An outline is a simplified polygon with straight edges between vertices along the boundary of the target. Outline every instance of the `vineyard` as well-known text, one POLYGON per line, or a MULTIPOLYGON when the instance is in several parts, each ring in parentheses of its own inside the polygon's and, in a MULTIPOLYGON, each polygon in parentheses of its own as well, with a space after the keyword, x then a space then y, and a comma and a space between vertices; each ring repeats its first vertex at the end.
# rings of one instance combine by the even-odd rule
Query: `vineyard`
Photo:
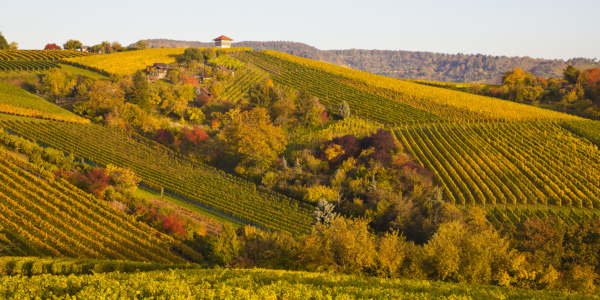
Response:
POLYGON ((530 123, 438 124, 407 126, 396 131, 399 138, 412 155, 423 165, 434 172, 434 176, 445 191, 446 198, 453 203, 463 205, 487 205, 491 206, 511 204, 551 205, 581 208, 600 209, 600 153, 595 145, 552 123, 530 123))
POLYGON ((87 52, 71 50, 4 50, 0 52, 0 62, 5 61, 57 61, 62 59, 69 58, 88 56, 94 56, 94 54, 87 52))
POLYGON ((10 114, 27 117, 47 119, 76 123, 89 123, 89 120, 80 117, 67 110, 61 108, 45 100, 26 91, 8 83, 0 82, 0 112, 10 114))
POLYGON ((133 261, 109 260, 87 259, 61 258, 23 257, 15 257, 7 256, 5 257, 0 257, 0 275, 11 276, 15 276, 19 275, 26 276, 33 276, 46 274, 59 275, 75 275, 92 274, 112 272, 120 272, 124 273, 141 272, 175 269, 196 269, 199 265, 189 264, 167 264, 133 261))
POLYGON ((401 279, 390 279, 371 277, 258 269, 247 270, 235 269, 195 269, 193 270, 181 270, 122 273, 117 272, 89 275, 56 276, 46 275, 27 277, 16 276, 3 278, 0 282, 0 297, 6 299, 155 299, 485 299, 598 299, 595 295, 585 295, 569 294, 557 291, 539 291, 506 287, 445 282, 401 279))
POLYGON ((235 73, 235 78, 230 79, 225 83, 224 87, 224 91, 221 96, 221 98, 236 102, 240 100, 247 95, 250 88, 253 84, 261 82, 267 78, 267 74, 263 71, 257 68, 242 67, 237 69, 235 73))
POLYGON ((100 165, 112 164, 132 169, 143 178, 145 184, 158 190, 162 187, 168 192, 188 200, 193 204, 225 217, 232 217, 247 223, 269 229, 283 231, 297 235, 310 232, 312 206, 301 203, 266 189, 257 188, 254 184, 182 156, 140 137, 135 140, 124 134, 95 125, 71 125, 54 122, 45 122, 41 123, 10 121, 0 125, 29 139, 34 140, 100 165))
POLYGON ((8 152, 0 151, 0 224, 3 228, 2 234, 8 238, 10 249, 23 252, 20 255, 107 259, 160 262, 165 263, 180 263, 186 261, 170 252, 172 240, 166 236, 161 239, 155 237, 155 231, 143 223, 134 222, 124 213, 115 211, 105 203, 82 191, 62 179, 57 180, 49 173, 8 152))
POLYGON ((13 60, 9 61, 0 61, 0 72, 8 72, 15 71, 13 72, 32 71, 43 71, 48 70, 52 68, 61 68, 58 64, 48 61, 17 61, 13 60))
POLYGON ((600 147, 600 121, 572 121, 568 122, 563 122, 562 126, 568 130, 587 139, 593 143, 600 147))
POLYGON ((309 91, 330 107, 337 107, 342 101, 346 101, 356 114, 388 124, 401 124, 442 120, 459 122, 492 121, 582 120, 578 117, 513 102, 405 81, 359 71, 299 57, 274 51, 255 52, 245 51, 231 54, 242 61, 256 65, 273 74, 273 80, 280 84, 290 86, 297 89, 309 91))
MULTIPOLYGON (((67 58, 62 61, 79 67, 98 72, 103 74, 130 75, 139 70, 144 70, 155 63, 160 63, 171 64, 177 62, 177 57, 184 53, 185 48, 177 49, 151 49, 132 51, 114 53, 110 54, 81 57, 67 58)), ((250 50, 248 48, 229 48, 228 52, 245 51, 250 50)))

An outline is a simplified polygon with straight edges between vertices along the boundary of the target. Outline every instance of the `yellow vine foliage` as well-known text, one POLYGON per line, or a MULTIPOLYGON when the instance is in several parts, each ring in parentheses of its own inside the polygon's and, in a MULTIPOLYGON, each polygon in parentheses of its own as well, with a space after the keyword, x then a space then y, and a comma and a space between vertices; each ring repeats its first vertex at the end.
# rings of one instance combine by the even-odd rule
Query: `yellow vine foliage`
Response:
MULTIPOLYGON (((103 73, 121 75, 130 75, 139 70, 144 70, 155 63, 160 63, 171 64, 176 62, 179 55, 183 54, 186 48, 171 48, 169 49, 151 49, 132 51, 114 53, 110 54, 89 56, 64 59, 64 61, 74 65, 103 73)), ((230 48, 227 52, 246 51, 251 48, 230 48)))

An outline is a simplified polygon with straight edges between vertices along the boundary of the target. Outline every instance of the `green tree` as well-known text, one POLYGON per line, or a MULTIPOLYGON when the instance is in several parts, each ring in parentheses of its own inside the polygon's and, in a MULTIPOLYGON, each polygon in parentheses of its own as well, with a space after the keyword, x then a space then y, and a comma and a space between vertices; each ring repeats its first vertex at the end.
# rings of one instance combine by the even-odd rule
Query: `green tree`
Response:
POLYGON ((137 71, 133 76, 132 80, 133 84, 131 89, 127 94, 127 100, 132 103, 137 105, 143 108, 149 108, 151 104, 151 95, 148 82, 142 71, 137 71))
POLYGON ((14 41, 9 44, 9 49, 12 50, 18 50, 18 43, 14 41))
POLYGON ((63 72, 58 68, 54 68, 49 71, 47 75, 43 77, 42 82, 42 89, 46 95, 53 99, 59 99, 63 97, 75 86, 76 82, 76 77, 68 72, 63 72))
POLYGON ((7 50, 9 49, 9 45, 7 41, 4 37, 0 31, 0 50, 7 50))
POLYGON ((136 44, 136 48, 139 50, 143 50, 147 48, 147 45, 145 41, 143 40, 139 40, 136 44))
POLYGON ((340 104, 338 112, 341 118, 344 119, 345 119, 351 116, 350 108, 346 101, 344 101, 340 104))
POLYGON ((201 49, 199 48, 191 47, 186 49, 185 48, 184 53, 177 59, 181 62, 188 62, 196 60, 200 60, 204 59, 204 54, 203 54, 201 49))
POLYGON ((580 70, 579 69, 574 67, 571 65, 567 66, 563 71, 563 78, 568 82, 571 84, 576 84, 578 80, 580 74, 580 70))
POLYGON ((81 48, 82 47, 82 43, 78 40, 69 39, 64 45, 63 43, 63 49, 68 50, 76 50, 81 48))
POLYGON ((222 232, 218 237, 212 239, 209 244, 209 249, 210 249, 208 257, 209 260, 219 265, 226 266, 230 264, 237 256, 240 251, 242 246, 238 240, 237 236, 235 232, 235 228, 229 224, 224 224, 222 232))

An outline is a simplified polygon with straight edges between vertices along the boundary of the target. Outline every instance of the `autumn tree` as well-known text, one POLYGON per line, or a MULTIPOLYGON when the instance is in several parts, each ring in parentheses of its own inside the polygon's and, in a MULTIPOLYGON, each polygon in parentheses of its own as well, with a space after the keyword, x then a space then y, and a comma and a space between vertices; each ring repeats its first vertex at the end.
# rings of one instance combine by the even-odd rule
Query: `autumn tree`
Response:
POLYGON ((48 96, 53 99, 59 99, 63 97, 69 93, 70 89, 74 87, 76 83, 76 77, 68 72, 64 72, 57 68, 51 68, 47 75, 42 78, 42 91, 48 96))
POLYGON ((18 50, 18 43, 14 41, 9 44, 9 49, 12 50, 18 50))
POLYGON ((593 69, 588 69, 580 73, 578 81, 582 86, 584 88, 586 96, 600 104, 600 68, 591 68, 593 69))
POLYGON ((0 50, 7 50, 9 49, 9 45, 7 41, 4 37, 0 31, 0 50))
POLYGON ((189 143, 194 144, 200 143, 201 142, 209 138, 208 134, 205 131, 205 130, 200 127, 196 125, 195 125, 193 129, 188 129, 190 128, 185 127, 182 132, 183 139, 189 143))
POLYGON ((78 40, 69 39, 64 45, 63 43, 63 48, 66 50, 74 50, 81 49, 82 45, 82 43, 78 40))
POLYGON ((111 177, 112 180, 117 187, 121 189, 133 191, 137 188, 138 183, 141 182, 141 177, 137 176, 135 172, 127 168, 123 168, 110 164, 106 165, 106 171, 107 175, 111 177))
POLYGON ((159 129, 156 133, 154 139, 155 141, 164 145, 168 145, 172 144, 175 140, 175 137, 172 132, 168 129, 159 129))
POLYGON ((54 43, 50 44, 51 43, 47 44, 44 48, 44 50, 61 50, 61 47, 54 43))
POLYGON ((124 95, 125 93, 119 84, 103 80, 94 82, 89 88, 86 101, 78 103, 74 109, 77 112, 81 114, 86 114, 91 117, 102 116, 112 110, 113 108, 122 106, 125 100, 124 95))
POLYGON ((520 68, 516 68, 514 69, 504 73, 502 77, 502 83, 505 85, 531 85, 533 82, 533 75, 530 73, 525 71, 520 68))
POLYGON ((263 169, 268 168, 271 164, 284 149, 287 142, 281 128, 273 125, 266 110, 262 108, 256 108, 241 113, 236 109, 227 114, 227 118, 229 123, 224 132, 225 138, 242 157, 244 165, 253 165, 263 169))

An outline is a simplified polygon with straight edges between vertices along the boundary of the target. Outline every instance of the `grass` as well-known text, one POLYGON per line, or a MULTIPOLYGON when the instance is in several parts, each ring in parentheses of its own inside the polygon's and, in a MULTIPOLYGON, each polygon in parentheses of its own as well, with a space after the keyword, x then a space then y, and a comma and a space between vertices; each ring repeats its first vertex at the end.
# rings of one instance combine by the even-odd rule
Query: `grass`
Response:
POLYGON ((213 219, 222 223, 226 223, 231 225, 237 228, 243 226, 243 224, 224 218, 209 211, 205 210, 200 207, 188 203, 175 197, 173 197, 165 193, 162 198, 160 198, 160 194, 153 191, 147 188, 143 187, 138 187, 134 194, 139 197, 146 199, 161 199, 165 201, 175 204, 179 206, 190 210, 196 213, 209 218, 213 219))
POLYGON ((110 79, 107 76, 88 70, 65 64, 57 64, 60 65, 62 70, 73 74, 80 75, 88 77, 99 80, 106 80, 110 79))

